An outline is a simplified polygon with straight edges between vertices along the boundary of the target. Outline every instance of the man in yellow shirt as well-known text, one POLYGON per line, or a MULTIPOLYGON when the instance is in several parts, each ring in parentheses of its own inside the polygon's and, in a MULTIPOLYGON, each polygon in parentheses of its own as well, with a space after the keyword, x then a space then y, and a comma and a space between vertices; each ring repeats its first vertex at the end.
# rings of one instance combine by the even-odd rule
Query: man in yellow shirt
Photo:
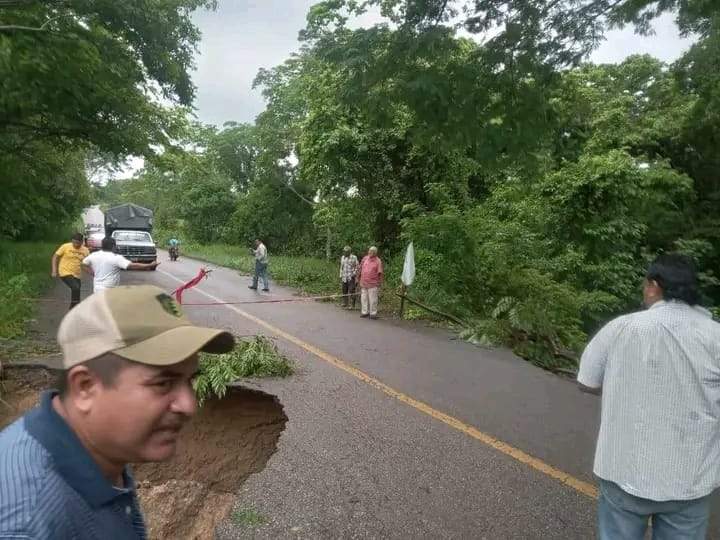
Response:
POLYGON ((84 258, 89 255, 89 251, 83 244, 84 235, 77 233, 73 235, 71 242, 61 245, 54 254, 52 258, 52 277, 59 277, 70 289, 71 295, 70 310, 80 302, 81 282, 81 264, 84 258))

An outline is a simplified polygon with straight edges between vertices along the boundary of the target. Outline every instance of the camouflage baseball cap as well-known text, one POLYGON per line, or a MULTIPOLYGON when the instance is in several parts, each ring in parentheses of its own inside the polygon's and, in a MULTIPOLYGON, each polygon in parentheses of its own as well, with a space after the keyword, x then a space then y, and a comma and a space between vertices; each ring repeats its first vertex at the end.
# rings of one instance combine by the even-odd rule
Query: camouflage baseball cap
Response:
POLYGON ((223 353, 231 350, 235 342, 233 335, 226 331, 196 326, 191 323, 175 300, 164 291, 154 286, 143 285, 112 288, 93 294, 71 310, 62 320, 58 333, 58 341, 63 353, 63 367, 67 369, 110 352, 126 359, 147 365, 162 366, 178 363, 200 351, 211 353, 223 353))

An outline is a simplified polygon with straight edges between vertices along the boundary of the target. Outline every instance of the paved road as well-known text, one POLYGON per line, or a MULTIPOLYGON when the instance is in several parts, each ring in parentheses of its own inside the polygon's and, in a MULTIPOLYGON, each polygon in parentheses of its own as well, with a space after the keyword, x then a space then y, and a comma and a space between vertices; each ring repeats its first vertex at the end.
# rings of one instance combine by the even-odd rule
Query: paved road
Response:
MULTIPOLYGON (((298 374, 287 380, 259 382, 259 387, 278 396, 289 419, 278 450, 264 471, 250 478, 242 488, 236 509, 254 509, 267 518, 269 523, 252 531, 227 522, 219 529, 220 538, 254 537, 552 538, 594 538, 594 502, 590 497, 538 470, 546 464, 592 484, 592 457, 599 410, 599 398, 580 393, 572 382, 548 374, 502 350, 485 350, 457 340, 446 332, 400 321, 369 321, 327 303, 306 302, 184 307, 193 320, 243 334, 273 334, 269 327, 290 335, 292 342, 280 338, 278 344, 298 362, 298 374), (473 429, 508 444, 499 451, 485 443, 473 429), (517 449, 537 458, 532 464, 517 449)), ((184 296, 184 303, 221 301, 232 302, 293 297, 293 290, 273 286, 270 294, 247 290, 248 279, 226 268, 214 268, 210 278, 184 296)), ((157 272, 126 274, 128 283, 153 282, 170 291, 196 275, 201 263, 184 258, 175 263, 164 262, 157 272)))

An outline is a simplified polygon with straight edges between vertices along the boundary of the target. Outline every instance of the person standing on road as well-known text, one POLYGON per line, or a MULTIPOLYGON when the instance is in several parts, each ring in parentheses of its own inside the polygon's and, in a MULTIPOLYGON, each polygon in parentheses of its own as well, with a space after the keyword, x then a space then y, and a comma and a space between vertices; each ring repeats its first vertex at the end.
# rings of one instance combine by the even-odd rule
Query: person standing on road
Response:
POLYGON ((361 317, 369 317, 372 319, 377 319, 378 300, 380 287, 383 281, 383 264, 381 260, 377 255, 377 247, 373 246, 369 248, 368 253, 362 260, 360 264, 358 280, 361 288, 361 317))
POLYGON ((253 290, 257 290, 258 286, 258 280, 262 278, 264 292, 269 292, 269 287, 267 273, 268 264, 269 260, 266 246, 263 243, 260 239, 255 239, 255 247, 252 251, 255 259, 255 268, 252 285, 248 287, 253 290))
POLYGON ((79 233, 75 233, 72 237, 71 241, 60 246, 53 255, 51 261, 51 274, 53 278, 59 277, 69 288, 71 293, 71 297, 69 309, 73 309, 80 301, 81 293, 81 262, 89 255, 89 251, 83 244, 84 236, 79 233))
POLYGON ((136 263, 132 262, 121 255, 114 252, 115 248, 115 239, 107 237, 102 240, 101 247, 101 251, 97 251, 87 256, 82 262, 83 266, 87 267, 93 275, 93 292, 97 293, 103 290, 116 287, 120 285, 120 272, 123 270, 152 270, 158 266, 159 262, 155 261, 150 263, 136 263))
POLYGON ((39 405, 0 433, 0 538, 65 539, 144 539, 147 533, 129 463, 166 461, 175 454, 181 429, 196 411, 197 404, 191 381, 198 370, 198 352, 219 353, 229 352, 234 347, 234 337, 226 331, 193 326, 172 298, 153 285, 110 289, 91 296, 65 316, 58 331, 58 341, 63 353, 63 370, 57 379, 57 389, 43 392, 39 405))
POLYGON ((600 539, 642 540, 651 518, 654 539, 702 540, 706 537, 710 508, 710 495, 720 484, 720 326, 709 312, 699 306, 698 280, 692 261, 682 255, 666 254, 658 257, 649 267, 644 283, 644 302, 648 310, 613 319, 590 342, 582 355, 578 377, 582 389, 602 394, 601 425, 596 450, 594 471, 601 481, 598 519, 600 539))
POLYGON ((355 309, 356 303, 356 282, 359 265, 357 257, 353 254, 350 246, 345 246, 340 261, 340 277, 342 285, 343 305, 345 308, 349 308, 349 299, 352 298, 352 309, 355 309))

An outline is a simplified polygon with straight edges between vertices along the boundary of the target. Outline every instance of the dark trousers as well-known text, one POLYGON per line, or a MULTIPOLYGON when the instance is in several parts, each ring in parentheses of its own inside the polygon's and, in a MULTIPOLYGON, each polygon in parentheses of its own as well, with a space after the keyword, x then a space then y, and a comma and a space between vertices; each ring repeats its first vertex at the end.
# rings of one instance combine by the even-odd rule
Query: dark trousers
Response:
POLYGON ((342 295, 353 295, 351 296, 343 296, 343 305, 348 307, 348 302, 351 298, 352 302, 352 307, 355 308, 357 298, 355 294, 356 290, 356 278, 353 277, 346 282, 342 282, 342 295))
POLYGON ((81 286, 81 280, 73 276, 62 276, 61 278, 64 283, 70 288, 71 293, 70 310, 74 307, 80 302, 81 286))

